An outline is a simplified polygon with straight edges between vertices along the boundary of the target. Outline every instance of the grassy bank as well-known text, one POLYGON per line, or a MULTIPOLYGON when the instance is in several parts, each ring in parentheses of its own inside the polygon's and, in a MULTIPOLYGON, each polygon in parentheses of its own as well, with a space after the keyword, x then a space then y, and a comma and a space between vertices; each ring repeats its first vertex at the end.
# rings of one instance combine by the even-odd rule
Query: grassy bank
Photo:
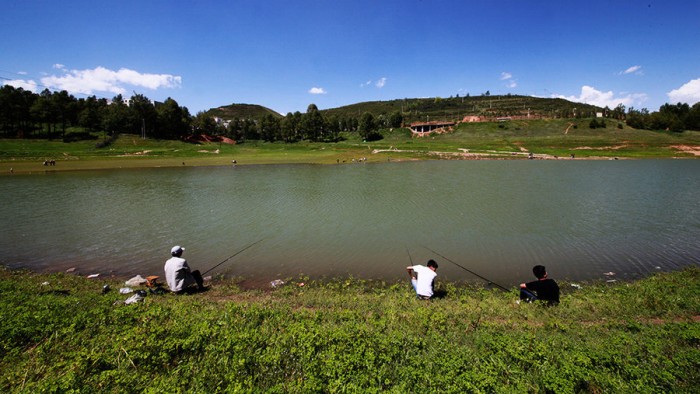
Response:
POLYGON ((0 270, 0 355, 0 389, 4 392, 214 392, 255 391, 278 392, 570 392, 697 392, 700 388, 700 268, 692 267, 678 272, 658 274, 633 283, 589 283, 578 289, 562 282, 562 304, 553 308, 515 303, 515 294, 444 283, 438 285, 447 292, 447 297, 426 302, 415 299, 407 283, 377 283, 352 279, 301 284, 299 279, 274 289, 242 290, 233 282, 214 282, 208 292, 182 296, 149 294, 141 304, 123 305, 126 296, 115 291, 124 284, 118 279, 88 279, 68 274, 40 274, 0 270), (102 295, 102 285, 108 284, 114 289, 102 295))
POLYGON ((133 135, 123 135, 107 147, 97 148, 94 141, 81 141, 66 143, 59 141, 0 139, 0 174, 18 173, 40 173, 56 171, 92 169, 188 166, 226 166, 236 160, 239 165, 254 164, 308 163, 324 164, 352 163, 353 159, 366 158, 368 162, 432 159, 525 158, 530 152, 543 159, 567 158, 573 154, 577 158, 686 158, 695 157, 693 150, 700 154, 700 132, 688 131, 681 133, 657 132, 633 129, 613 121, 608 121, 606 128, 589 129, 589 120, 554 119, 548 120, 514 121, 505 123, 463 123, 450 133, 416 138, 406 129, 384 130, 382 140, 365 142, 352 133, 342 135, 342 141, 335 143, 319 143, 301 142, 292 144, 251 141, 236 145, 213 143, 196 144, 174 141, 143 139, 133 135), (44 160, 56 160, 56 166, 46 167, 42 165, 44 160), (689 147, 686 152, 678 147, 689 147))

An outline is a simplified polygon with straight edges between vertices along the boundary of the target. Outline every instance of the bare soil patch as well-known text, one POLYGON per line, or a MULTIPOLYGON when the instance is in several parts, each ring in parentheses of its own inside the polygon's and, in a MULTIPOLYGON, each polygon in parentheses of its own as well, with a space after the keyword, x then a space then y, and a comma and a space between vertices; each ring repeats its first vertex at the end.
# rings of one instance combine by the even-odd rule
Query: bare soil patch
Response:
POLYGON ((596 147, 584 146, 573 148, 575 150, 617 150, 628 147, 630 145, 626 144, 622 144, 620 145, 610 146, 596 147))
POLYGON ((700 156, 700 146, 682 145, 672 145, 671 148, 684 152, 693 154, 695 156, 700 156))
POLYGON ((136 156, 140 156, 149 155, 147 154, 151 152, 151 150, 143 150, 143 151, 131 153, 126 153, 122 155, 118 155, 118 157, 127 157, 136 156))

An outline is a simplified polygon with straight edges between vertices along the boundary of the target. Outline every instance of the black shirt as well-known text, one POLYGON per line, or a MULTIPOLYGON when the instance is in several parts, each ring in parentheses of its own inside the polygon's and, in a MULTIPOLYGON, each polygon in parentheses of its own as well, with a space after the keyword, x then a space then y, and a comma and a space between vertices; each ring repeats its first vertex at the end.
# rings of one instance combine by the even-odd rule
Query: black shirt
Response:
POLYGON ((559 303, 559 288, 556 282, 552 279, 543 279, 541 280, 533 281, 526 284, 526 288, 531 291, 535 292, 539 300, 547 301, 551 304, 555 304, 559 303))

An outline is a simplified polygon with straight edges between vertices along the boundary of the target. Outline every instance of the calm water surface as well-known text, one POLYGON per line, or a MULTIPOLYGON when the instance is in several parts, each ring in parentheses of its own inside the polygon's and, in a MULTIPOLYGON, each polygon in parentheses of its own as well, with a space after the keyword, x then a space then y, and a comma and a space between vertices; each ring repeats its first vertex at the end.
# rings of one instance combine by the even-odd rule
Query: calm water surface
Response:
POLYGON ((604 273, 615 272, 618 279, 635 278, 659 271, 700 264, 700 160, 636 160, 632 161, 444 161, 326 166, 288 165, 122 170, 0 177, 1 197, 0 264, 46 271, 62 271, 75 266, 81 273, 160 275, 171 246, 181 244, 192 267, 205 271, 256 240, 265 239, 212 272, 260 280, 308 275, 313 278, 350 275, 361 278, 397 279, 406 276, 404 266, 434 258, 440 263, 439 277, 448 280, 479 280, 430 251, 426 247, 508 288, 531 276, 531 266, 544 263, 553 277, 574 280, 605 278, 604 273))

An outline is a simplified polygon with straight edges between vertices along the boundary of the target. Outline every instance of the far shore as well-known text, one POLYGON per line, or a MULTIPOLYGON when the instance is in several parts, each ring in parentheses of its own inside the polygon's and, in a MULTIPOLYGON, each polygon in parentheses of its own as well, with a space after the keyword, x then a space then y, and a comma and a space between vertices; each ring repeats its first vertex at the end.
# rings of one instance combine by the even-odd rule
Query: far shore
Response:
MULTIPOLYGON (((156 158, 143 156, 135 157, 92 158, 82 159, 73 157, 63 160, 56 160, 54 165, 46 166, 41 161, 31 160, 0 160, 2 166, 1 175, 35 174, 40 175, 61 172, 89 170, 105 170, 151 168, 207 167, 285 164, 349 165, 354 164, 419 161, 424 160, 579 160, 624 160, 645 158, 618 156, 611 157, 597 156, 586 156, 562 157, 546 154, 535 154, 530 158, 526 152, 471 152, 465 149, 458 152, 430 151, 424 152, 402 149, 376 149, 368 157, 348 157, 344 154, 336 159, 327 156, 290 158, 285 156, 259 158, 254 156, 241 158, 241 155, 222 155, 202 157, 176 158, 160 157, 156 158)), ((693 157, 679 156, 677 157, 661 157, 661 159, 692 159, 693 157)))
POLYGON ((95 139, 66 142, 60 140, 5 138, 0 140, 0 174, 48 174, 67 171, 157 168, 288 164, 341 165, 432 160, 567 160, 682 159, 700 158, 700 131, 677 132, 638 130, 621 123, 614 127, 590 129, 587 119, 561 119, 513 120, 506 125, 494 122, 464 123, 445 133, 433 133, 417 137, 408 128, 382 129, 379 138, 365 140, 355 132, 343 132, 337 140, 318 142, 303 140, 292 143, 247 140, 241 143, 230 141, 213 142, 205 138, 194 142, 190 140, 166 140, 147 138, 132 134, 121 134, 107 145, 96 144, 95 139))
POLYGON ((692 131, 681 133, 657 132, 631 129, 625 126, 621 129, 595 130, 585 128, 571 129, 571 123, 563 118, 551 121, 514 122, 504 129, 490 123, 464 125, 449 133, 415 137, 406 129, 384 130, 380 139, 370 141, 364 140, 354 133, 346 133, 336 142, 299 141, 295 143, 270 142, 252 140, 241 143, 197 142, 143 138, 137 135, 122 134, 108 146, 96 147, 94 139, 67 143, 60 140, 28 139, 0 139, 0 174, 46 174, 67 171, 178 167, 235 166, 280 164, 308 164, 331 165, 398 162, 429 160, 595 160, 700 158, 700 132, 692 131))

